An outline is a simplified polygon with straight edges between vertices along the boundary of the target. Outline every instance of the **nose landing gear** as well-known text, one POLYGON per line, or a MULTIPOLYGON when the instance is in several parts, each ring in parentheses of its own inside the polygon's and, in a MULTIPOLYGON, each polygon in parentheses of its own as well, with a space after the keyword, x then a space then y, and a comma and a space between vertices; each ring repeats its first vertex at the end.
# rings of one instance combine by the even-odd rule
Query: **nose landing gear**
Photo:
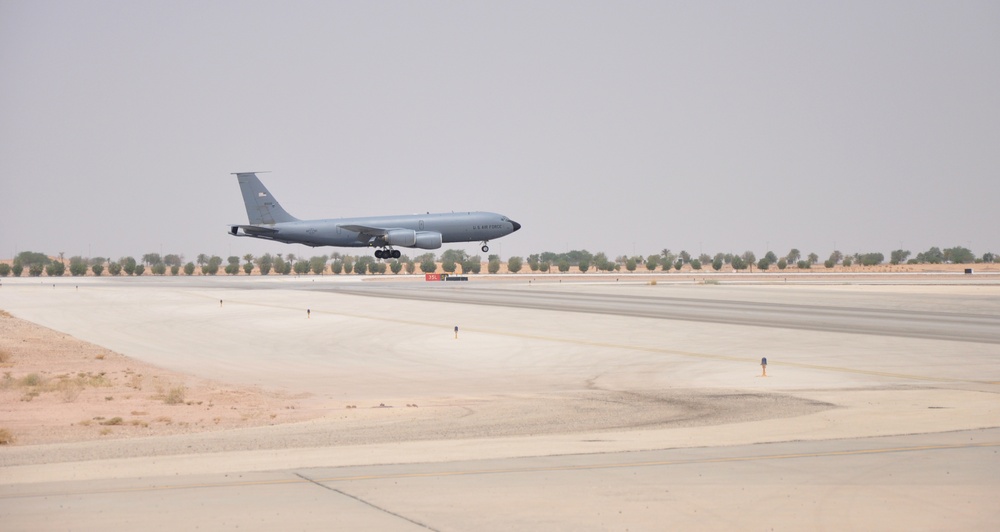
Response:
POLYGON ((488 241, 483 241, 482 244, 481 250, 485 253, 489 251, 488 241))

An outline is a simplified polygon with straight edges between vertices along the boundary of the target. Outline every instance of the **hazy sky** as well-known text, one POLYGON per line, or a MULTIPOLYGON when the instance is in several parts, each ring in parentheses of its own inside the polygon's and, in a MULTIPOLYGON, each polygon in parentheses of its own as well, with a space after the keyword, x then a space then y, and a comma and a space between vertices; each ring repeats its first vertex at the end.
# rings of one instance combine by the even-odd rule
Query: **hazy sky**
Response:
POLYGON ((0 187, 6 204, 0 219, 0 258, 25 250, 92 256, 162 254, 329 253, 334 248, 308 248, 227 236, 227 224, 247 221, 234 171, 272 171, 262 179, 287 210, 302 219, 462 210, 501 212, 524 225, 521 231, 491 244, 503 257, 572 249, 646 255, 661 250, 786 253, 791 246, 826 257, 835 246, 845 253, 969 245, 977 253, 1000 250, 1000 2, 984 2, 472 2, 0 1, 0 187))

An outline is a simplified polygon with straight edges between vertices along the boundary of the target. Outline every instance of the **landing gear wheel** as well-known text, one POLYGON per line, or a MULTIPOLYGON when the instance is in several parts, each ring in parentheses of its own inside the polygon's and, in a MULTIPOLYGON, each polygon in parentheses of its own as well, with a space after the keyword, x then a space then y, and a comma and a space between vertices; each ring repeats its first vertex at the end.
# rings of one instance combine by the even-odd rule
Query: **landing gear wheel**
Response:
POLYGON ((382 259, 383 257, 383 251, 381 250, 376 250, 374 254, 377 259, 382 259))
POLYGON ((395 259, 399 259, 401 256, 401 252, 398 250, 392 250, 391 253, 391 257, 395 259))
POLYGON ((481 249, 483 253, 484 252, 485 253, 489 251, 489 247, 487 245, 483 245, 481 249))

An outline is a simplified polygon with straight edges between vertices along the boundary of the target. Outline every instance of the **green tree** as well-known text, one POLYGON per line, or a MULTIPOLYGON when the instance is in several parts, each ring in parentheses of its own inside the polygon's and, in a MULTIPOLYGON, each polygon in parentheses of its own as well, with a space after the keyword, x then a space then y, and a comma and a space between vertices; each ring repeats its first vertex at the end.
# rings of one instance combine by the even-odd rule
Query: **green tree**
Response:
POLYGON ((266 253, 256 259, 256 263, 261 275, 268 275, 273 267, 274 261, 274 257, 270 253, 266 253))
POLYGON ((326 270, 326 266, 328 259, 328 255, 320 255, 309 258, 309 267, 313 274, 320 275, 326 270))
POLYGON ((360 275, 364 275, 371 271, 371 264, 375 263, 375 258, 368 256, 362 256, 357 259, 354 264, 354 268, 353 273, 360 275))
POLYGON ((842 262, 843 266, 848 267, 852 266, 853 262, 852 258, 850 257, 845 257, 842 262))
POLYGON ((784 270, 786 269, 788 264, 786 258, 780 258, 777 262, 777 266, 779 270, 784 270))
POLYGON ((939 264, 944 262, 944 253, 937 247, 931 247, 926 252, 918 253, 916 259, 921 263, 939 264))
POLYGON ((530 270, 530 271, 534 272, 538 271, 540 259, 539 254, 533 254, 528 257, 526 262, 530 270))
POLYGON ((193 274, 195 270, 195 265, 193 262, 189 262, 184 265, 184 271, 185 275, 189 276, 193 275, 193 274))
POLYGON ((824 266, 829 269, 834 267, 837 264, 832 260, 834 259, 828 259, 824 262, 824 266))
MULTIPOLYGON (((634 272, 635 271, 637 266, 636 261, 634 258, 628 258, 626 261, 625 265, 626 269, 630 272, 634 272)), ((682 260, 684 259, 680 259, 678 260, 682 260)))
POLYGON ((944 261, 959 264, 969 264, 975 262, 975 254, 970 250, 961 246, 957 246, 952 248, 947 248, 943 251, 944 261))
POLYGON ((722 269, 724 262, 723 258, 721 256, 717 255, 712 261, 712 267, 715 271, 719 271, 722 269))
POLYGON ((333 274, 338 275, 343 272, 343 261, 339 259, 332 261, 330 268, 333 274))
POLYGON ((80 256, 74 256, 70 258, 70 264, 69 269, 71 275, 77 277, 86 275, 88 268, 88 263, 86 259, 80 256))
POLYGON ((864 266, 872 266, 881 264, 884 260, 884 254, 876 252, 874 253, 866 253, 860 256, 860 263, 864 266))
POLYGON ((443 258, 442 264, 441 266, 443 271, 447 273, 451 274, 455 272, 457 267, 455 261, 450 258, 443 258))
POLYGON ((416 269, 416 263, 412 260, 407 260, 405 264, 405 269, 407 274, 411 274, 415 273, 416 269))
POLYGON ((507 267, 509 272, 515 274, 519 272, 522 268, 523 261, 521 257, 513 256, 508 261, 507 267))
POLYGON ((137 264, 135 268, 134 272, 136 276, 140 276, 144 274, 145 270, 145 266, 142 264, 137 264))
POLYGON ((659 255, 649 255, 646 260, 646 266, 647 270, 651 271, 655 271, 659 263, 659 255))
POLYGON ((148 253, 143 255, 142 262, 147 265, 154 265, 162 263, 163 260, 159 253, 148 253))
POLYGON ((600 271, 604 270, 608 259, 605 253, 601 252, 593 255, 591 260, 589 262, 594 268, 595 270, 600 271))
POLYGON ((23 270, 23 264, 15 258, 11 266, 11 270, 12 274, 16 277, 20 277, 23 270))
POLYGON ((207 259, 207 264, 203 267, 202 272, 204 274, 216 276, 222 263, 222 257, 214 255, 207 259))
POLYGON ((168 254, 163 258, 163 262, 169 266, 174 266, 181 267, 183 263, 183 256, 176 254, 168 254))
POLYGON ((125 274, 130 276, 134 275, 136 270, 137 264, 136 260, 132 257, 123 257, 119 259, 119 263, 122 267, 125 274))
POLYGON ((682 259, 678 258, 675 262, 674 265, 674 269, 678 271, 682 270, 683 264, 684 264, 682 259))
POLYGON ((294 272, 299 275, 303 275, 309 272, 309 262, 305 260, 300 260, 294 263, 294 272))
MULTIPOLYGON (((199 254, 196 259, 198 266, 203 269, 205 265, 207 265, 209 260, 209 256, 205 254, 199 254)), ((204 271, 202 271, 202 274, 204 274, 204 271)))
POLYGON ((767 259, 766 257, 762 258, 758 261, 757 266, 759 270, 764 271, 768 270, 770 263, 767 259))
POLYGON ((811 267, 811 263, 805 260, 799 260, 796 264, 797 268, 802 269, 810 269, 811 267))
POLYGON ((49 264, 52 261, 44 253, 28 251, 23 251, 16 255, 14 262, 22 265, 22 267, 28 267, 30 271, 30 266, 37 264, 43 267, 49 264))
POLYGON ((105 268, 104 267, 103 262, 101 263, 95 263, 91 268, 91 269, 95 276, 100 277, 103 273, 105 268))
POLYGON ((740 271, 747 269, 747 263, 742 256, 734 256, 731 263, 732 266, 735 270, 740 271))
POLYGON ((905 263, 910 254, 910 251, 899 249, 890 252, 890 263, 894 265, 905 263))
POLYGON ((481 270, 482 263, 482 259, 480 255, 476 255, 467 258, 462 264, 462 274, 468 274, 470 273, 475 274, 479 274, 481 270))
POLYGON ((488 264, 488 274, 498 274, 501 264, 498 258, 493 257, 489 259, 488 264))
POLYGON ((773 264, 777 262, 778 261, 778 257, 776 255, 773 251, 767 251, 764 258, 768 261, 769 264, 773 264))
POLYGON ((247 262, 243 264, 243 269, 246 275, 250 275, 254 269, 255 266, 253 262, 247 262))
POLYGON ((399 260, 395 259, 390 263, 390 269, 394 275, 398 275, 403 268, 403 264, 399 260))
MULTIPOLYGON (((52 277, 63 276, 65 271, 65 266, 63 262, 59 261, 53 261, 45 266, 45 271, 48 276, 52 277)), ((87 265, 83 264, 84 271, 82 272, 85 273, 86 271, 86 266, 87 265)))
POLYGON ((817 254, 815 253, 810 253, 808 256, 808 260, 811 266, 817 263, 819 258, 817 254))
POLYGON ((442 253, 441 258, 442 263, 449 260, 454 263, 460 263, 464 261, 468 256, 466 252, 462 250, 453 249, 449 249, 442 253))
POLYGON ((165 274, 167 267, 165 263, 161 262, 152 266, 150 269, 153 274, 161 276, 165 274))
POLYGON ((285 268, 286 262, 279 253, 275 258, 273 262, 273 268, 275 272, 280 275, 285 274, 285 268))
POLYGON ((6 277, 10 275, 11 271, 12 270, 11 265, 4 263, 0 263, 0 277, 6 277))
POLYGON ((691 266, 693 270, 700 270, 702 266, 700 259, 692 259, 690 263, 691 266))
POLYGON ((561 273, 565 273, 569 271, 570 266, 569 262, 565 259, 561 259, 558 263, 558 269, 561 273))
POLYGON ((581 260, 578 264, 578 268, 581 273, 583 273, 587 272, 590 266, 590 265, 589 261, 585 260, 581 260))
POLYGON ((539 269, 542 273, 546 273, 550 271, 551 265, 548 261, 544 261, 539 263, 539 269))
POLYGON ((679 259, 683 261, 684 265, 685 264, 689 263, 691 259, 691 254, 686 251, 682 250, 678 256, 679 259))
POLYGON ((800 259, 801 255, 800 251, 798 249, 792 248, 786 256, 786 261, 789 263, 796 263, 800 259))
POLYGON ((117 262, 109 260, 107 268, 109 274, 113 276, 117 276, 121 274, 122 266, 117 262))
POLYGON ((437 269, 437 264, 433 258, 433 254, 429 257, 425 257, 420 263, 420 268, 423 273, 435 273, 437 269))

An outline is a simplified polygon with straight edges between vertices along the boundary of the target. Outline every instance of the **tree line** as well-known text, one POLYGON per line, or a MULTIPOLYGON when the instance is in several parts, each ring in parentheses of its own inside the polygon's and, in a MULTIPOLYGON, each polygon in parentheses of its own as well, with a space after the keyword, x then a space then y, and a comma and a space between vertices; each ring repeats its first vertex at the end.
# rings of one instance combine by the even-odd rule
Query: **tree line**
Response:
MULTIPOLYGON (((102 257, 85 258, 80 256, 51 258, 44 253, 25 251, 18 254, 10 264, 0 263, 0 276, 46 276, 83 275, 140 276, 148 273, 154 275, 218 275, 221 271, 227 275, 250 274, 255 270, 261 275, 318 274, 357 274, 414 273, 418 269, 424 273, 436 273, 439 268, 446 273, 481 274, 482 257, 451 248, 442 252, 440 257, 430 252, 411 258, 405 255, 397 259, 382 261, 368 255, 354 256, 337 253, 300 258, 295 253, 231 256, 224 260, 216 255, 199 254, 194 261, 184 262, 183 255, 151 253, 143 255, 140 260, 128 256, 113 260, 102 257)), ((510 257, 506 262, 506 272, 519 273, 526 265, 529 271, 545 273, 555 270, 564 273, 575 267, 579 272, 598 271, 678 271, 686 267, 696 271, 710 268, 718 272, 727 266, 738 271, 794 268, 808 271, 820 262, 816 252, 804 255, 794 248, 781 257, 769 250, 759 260, 753 252, 700 254, 696 257, 684 250, 674 254, 669 248, 648 256, 620 256, 612 258, 602 252, 593 254, 585 250, 574 250, 564 253, 545 252, 522 257, 510 257)), ((933 247, 912 257, 911 251, 899 249, 890 253, 889 264, 956 264, 995 263, 996 255, 990 252, 977 256, 967 248, 957 246, 944 249, 933 247)), ((824 267, 878 266, 885 263, 885 256, 880 252, 845 254, 835 249, 823 263, 824 267)), ((498 255, 489 255, 486 262, 488 274, 498 274, 503 264, 498 255)))

